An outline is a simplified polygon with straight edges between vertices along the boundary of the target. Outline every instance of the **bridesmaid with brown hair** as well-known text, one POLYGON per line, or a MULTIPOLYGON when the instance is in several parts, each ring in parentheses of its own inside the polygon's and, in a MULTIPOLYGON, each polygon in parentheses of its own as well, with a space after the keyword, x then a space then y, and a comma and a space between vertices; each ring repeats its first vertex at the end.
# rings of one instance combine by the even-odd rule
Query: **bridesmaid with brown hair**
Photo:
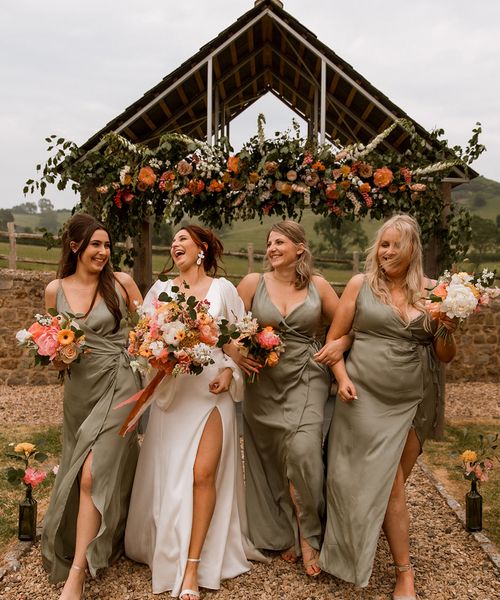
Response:
POLYGON ((131 369, 127 352, 128 329, 123 319, 142 299, 138 288, 129 275, 111 270, 111 241, 107 228, 91 216, 80 212, 69 219, 62 237, 62 255, 57 278, 48 284, 45 293, 46 308, 73 314, 80 329, 84 331, 88 353, 77 363, 71 364, 71 377, 66 377, 64 387, 63 451, 42 534, 42 549, 43 563, 52 584, 67 579, 59 600, 82 599, 86 569, 94 576, 98 569, 107 567, 121 555, 128 505, 138 453, 137 437, 134 432, 123 439, 117 433, 129 410, 128 406, 117 410, 112 408, 138 391, 141 382, 131 369))

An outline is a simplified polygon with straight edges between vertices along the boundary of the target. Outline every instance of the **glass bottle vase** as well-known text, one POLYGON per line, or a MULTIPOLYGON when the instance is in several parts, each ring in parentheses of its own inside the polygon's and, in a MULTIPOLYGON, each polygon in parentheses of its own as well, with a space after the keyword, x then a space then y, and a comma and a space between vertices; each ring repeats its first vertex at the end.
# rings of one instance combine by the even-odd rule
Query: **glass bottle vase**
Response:
POLYGON ((36 539, 37 509, 37 502, 32 497, 32 485, 26 485, 26 494, 24 500, 19 503, 19 516, 18 539, 22 541, 31 541, 36 539))
POLYGON ((471 487, 470 491, 466 493, 465 497, 466 507, 466 530, 473 532, 477 532, 482 530, 482 497, 477 490, 477 480, 471 480, 471 487))

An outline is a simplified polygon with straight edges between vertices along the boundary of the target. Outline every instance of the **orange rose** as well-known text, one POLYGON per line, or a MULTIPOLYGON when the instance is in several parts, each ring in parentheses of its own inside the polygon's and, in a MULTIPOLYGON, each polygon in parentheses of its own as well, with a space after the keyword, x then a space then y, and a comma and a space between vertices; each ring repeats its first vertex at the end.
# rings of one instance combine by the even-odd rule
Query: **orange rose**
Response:
POLYGON ((359 187, 360 192, 362 193, 366 193, 370 192, 371 188, 370 184, 366 182, 359 187))
POLYGON ((205 186, 204 182, 200 180, 192 179, 188 184, 188 189, 191 194, 195 196, 200 194, 203 190, 205 186))
POLYGON ((141 187, 147 188, 153 186, 156 180, 156 175, 152 168, 148 166, 141 168, 138 175, 138 182, 141 187))
POLYGON ((332 182, 326 189, 325 194, 327 198, 327 199, 332 200, 338 199, 339 195, 339 193, 336 188, 337 188, 336 184, 332 182))
POLYGON ((275 352, 270 352, 266 361, 266 365, 270 367, 274 367, 279 361, 279 355, 275 352))
POLYGON ((387 167, 383 167, 376 170, 374 174, 374 181, 375 185, 382 188, 388 186, 393 180, 394 176, 391 170, 387 167))
POLYGON ((71 343, 71 344, 64 346, 60 349, 59 354, 61 361, 65 364, 69 364, 73 362, 78 356, 77 349, 75 345, 71 343))

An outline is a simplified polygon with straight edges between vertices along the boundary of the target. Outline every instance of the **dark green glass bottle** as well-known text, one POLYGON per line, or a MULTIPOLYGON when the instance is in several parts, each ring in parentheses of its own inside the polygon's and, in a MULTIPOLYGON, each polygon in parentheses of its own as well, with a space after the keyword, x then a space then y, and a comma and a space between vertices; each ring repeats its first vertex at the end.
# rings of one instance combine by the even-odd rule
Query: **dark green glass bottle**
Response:
POLYGON ((466 507, 466 530, 473 532, 477 532, 482 530, 482 497, 477 490, 477 480, 471 480, 471 490, 465 495, 466 507))
POLYGON ((19 520, 18 539, 22 541, 30 541, 36 539, 37 507, 37 502, 32 497, 32 485, 26 485, 26 494, 24 500, 19 505, 19 520))

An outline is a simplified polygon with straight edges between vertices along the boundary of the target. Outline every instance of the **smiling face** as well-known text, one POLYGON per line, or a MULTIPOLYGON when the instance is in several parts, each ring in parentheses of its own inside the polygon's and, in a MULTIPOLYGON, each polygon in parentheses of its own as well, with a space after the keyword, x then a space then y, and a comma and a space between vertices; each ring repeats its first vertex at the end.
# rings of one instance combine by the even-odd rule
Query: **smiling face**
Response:
MULTIPOLYGON (((111 248, 110 240, 107 232, 101 229, 97 229, 92 235, 87 247, 81 252, 78 258, 81 265, 91 272, 101 272, 108 262, 110 258, 111 248)), ((76 249, 79 247, 76 244, 76 249)))
POLYGON ((382 235, 380 239, 377 251, 377 255, 378 263, 380 267, 388 277, 392 278, 404 276, 408 270, 410 262, 411 249, 402 247, 401 240, 401 233, 393 227, 389 227, 382 235))
POLYGON ((303 251, 302 244, 296 244, 289 238, 283 234, 275 231, 271 231, 268 237, 266 254, 268 261, 273 269, 291 266, 296 262, 298 257, 303 251))
POLYGON ((196 263, 200 249, 187 230, 181 228, 175 235, 172 241, 171 248, 171 255, 174 263, 180 271, 185 271, 196 263))

